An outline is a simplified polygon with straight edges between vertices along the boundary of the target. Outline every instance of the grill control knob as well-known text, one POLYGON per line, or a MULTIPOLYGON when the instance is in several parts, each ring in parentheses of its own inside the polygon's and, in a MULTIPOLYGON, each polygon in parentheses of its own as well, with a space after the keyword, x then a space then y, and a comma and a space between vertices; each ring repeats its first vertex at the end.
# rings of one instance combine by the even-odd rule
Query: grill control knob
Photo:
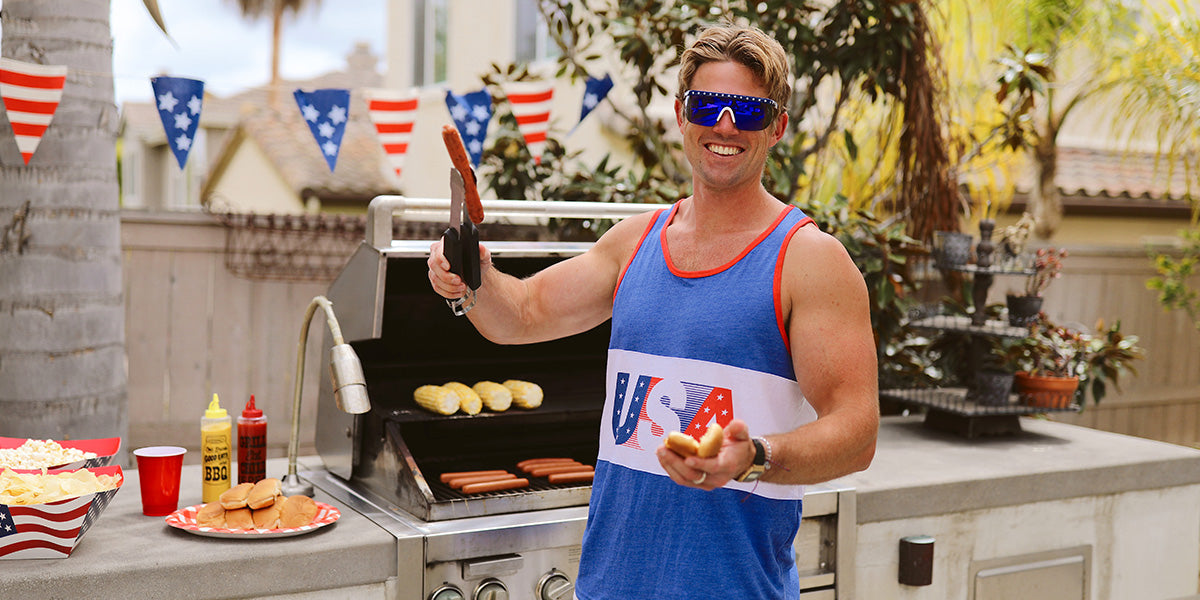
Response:
POLYGON ((429 596, 429 600, 466 600, 466 598, 460 590, 451 585, 443 585, 437 589, 429 596))
POLYGON ((474 600, 509 600, 509 594, 507 589, 501 581, 494 579, 487 579, 481 583, 474 593, 474 600))
POLYGON ((552 571, 542 576, 537 588, 538 600, 571 600, 573 593, 574 585, 564 573, 557 571, 552 571))

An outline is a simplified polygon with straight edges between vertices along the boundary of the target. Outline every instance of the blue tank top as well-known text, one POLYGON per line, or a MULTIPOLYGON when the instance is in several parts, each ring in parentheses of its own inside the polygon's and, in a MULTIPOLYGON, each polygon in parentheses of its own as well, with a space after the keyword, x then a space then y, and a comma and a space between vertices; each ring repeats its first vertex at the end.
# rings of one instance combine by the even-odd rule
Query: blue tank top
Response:
POLYGON ((579 600, 684 599, 798 599, 799 587, 792 545, 799 525, 803 486, 733 482, 711 492, 678 486, 661 469, 654 452, 668 432, 678 429, 699 437, 712 421, 726 426, 734 417, 747 421, 753 436, 788 431, 817 418, 796 384, 780 302, 780 279, 785 247, 794 231, 811 220, 795 207, 784 208, 775 222, 730 263, 711 270, 687 273, 673 266, 664 234, 678 207, 657 212, 618 283, 614 299, 605 409, 576 593, 579 600))

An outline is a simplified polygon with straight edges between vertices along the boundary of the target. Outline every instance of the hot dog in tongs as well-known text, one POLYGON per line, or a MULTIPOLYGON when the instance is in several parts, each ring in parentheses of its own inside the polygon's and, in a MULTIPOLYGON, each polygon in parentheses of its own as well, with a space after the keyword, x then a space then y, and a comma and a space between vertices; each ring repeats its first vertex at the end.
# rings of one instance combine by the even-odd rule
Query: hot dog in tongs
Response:
POLYGON ((457 129, 450 125, 445 125, 442 132, 443 140, 453 165, 450 175, 451 183, 451 210, 449 227, 443 234, 443 253, 450 264, 450 271, 460 276, 468 288, 467 293, 461 298, 446 301, 456 316, 464 315, 474 306, 475 294, 481 283, 479 255, 479 236, 476 224, 482 222, 484 216, 473 170, 466 150, 457 129), (468 218, 464 219, 464 212, 468 218))

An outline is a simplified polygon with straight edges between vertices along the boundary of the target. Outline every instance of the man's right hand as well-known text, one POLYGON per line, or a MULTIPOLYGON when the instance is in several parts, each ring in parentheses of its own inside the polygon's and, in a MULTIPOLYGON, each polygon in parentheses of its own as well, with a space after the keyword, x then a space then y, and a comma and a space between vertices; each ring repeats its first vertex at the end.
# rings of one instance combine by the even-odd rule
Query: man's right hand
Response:
MULTIPOLYGON (((429 280, 434 291, 445 298, 452 300, 463 297, 467 294, 467 287, 460 276, 450 272, 450 264, 444 255, 443 242, 440 238, 431 245, 429 258, 427 260, 429 280)), ((484 245, 480 244, 480 267, 481 279, 483 274, 491 266, 490 253, 484 245)))

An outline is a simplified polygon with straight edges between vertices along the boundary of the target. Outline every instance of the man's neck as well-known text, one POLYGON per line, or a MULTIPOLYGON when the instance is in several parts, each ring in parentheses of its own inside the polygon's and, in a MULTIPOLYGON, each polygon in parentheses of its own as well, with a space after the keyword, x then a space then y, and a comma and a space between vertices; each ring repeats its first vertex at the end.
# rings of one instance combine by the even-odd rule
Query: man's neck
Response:
POLYGON ((683 216, 689 221, 694 230, 716 232, 749 229, 758 229, 774 219, 781 208, 781 203, 767 192, 763 185, 759 184, 748 188, 735 190, 716 190, 697 188, 692 196, 683 216))

